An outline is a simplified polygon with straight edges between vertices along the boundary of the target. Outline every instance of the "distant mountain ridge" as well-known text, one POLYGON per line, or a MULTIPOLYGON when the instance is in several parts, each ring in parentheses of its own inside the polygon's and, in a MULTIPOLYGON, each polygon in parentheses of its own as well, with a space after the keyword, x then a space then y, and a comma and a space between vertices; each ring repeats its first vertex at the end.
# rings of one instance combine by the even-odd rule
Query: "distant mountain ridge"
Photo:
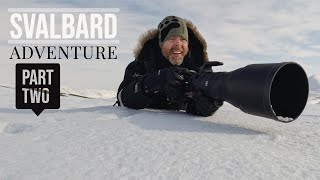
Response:
POLYGON ((308 78, 309 84, 309 89, 313 91, 318 90, 320 91, 320 75, 314 75, 308 78))

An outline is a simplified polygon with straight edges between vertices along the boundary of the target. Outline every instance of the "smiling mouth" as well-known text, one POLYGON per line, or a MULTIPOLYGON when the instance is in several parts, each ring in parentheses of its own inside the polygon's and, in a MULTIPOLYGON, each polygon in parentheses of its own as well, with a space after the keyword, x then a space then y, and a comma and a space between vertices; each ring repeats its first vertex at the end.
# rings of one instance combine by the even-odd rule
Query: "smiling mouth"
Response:
POLYGON ((173 51, 172 54, 179 55, 177 54, 182 54, 182 52, 180 51, 173 51))

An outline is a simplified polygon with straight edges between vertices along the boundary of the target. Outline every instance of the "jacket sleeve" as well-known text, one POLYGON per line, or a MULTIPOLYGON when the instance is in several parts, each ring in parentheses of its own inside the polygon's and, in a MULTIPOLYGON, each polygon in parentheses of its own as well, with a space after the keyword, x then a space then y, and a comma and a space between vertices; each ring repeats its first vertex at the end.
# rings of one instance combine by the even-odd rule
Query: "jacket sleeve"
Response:
POLYGON ((143 77, 146 73, 146 71, 143 63, 138 61, 133 61, 126 67, 124 78, 120 85, 118 89, 117 98, 120 105, 121 106, 123 106, 135 109, 142 109, 148 107, 152 101, 152 99, 144 94, 141 84, 143 77))

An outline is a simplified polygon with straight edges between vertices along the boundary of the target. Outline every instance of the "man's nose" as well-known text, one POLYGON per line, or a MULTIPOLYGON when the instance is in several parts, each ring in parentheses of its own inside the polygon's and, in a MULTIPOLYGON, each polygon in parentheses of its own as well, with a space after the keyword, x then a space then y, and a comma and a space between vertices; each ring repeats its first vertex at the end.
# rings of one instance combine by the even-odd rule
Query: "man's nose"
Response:
POLYGON ((182 44, 182 40, 179 38, 175 38, 174 43, 175 46, 178 46, 182 44))

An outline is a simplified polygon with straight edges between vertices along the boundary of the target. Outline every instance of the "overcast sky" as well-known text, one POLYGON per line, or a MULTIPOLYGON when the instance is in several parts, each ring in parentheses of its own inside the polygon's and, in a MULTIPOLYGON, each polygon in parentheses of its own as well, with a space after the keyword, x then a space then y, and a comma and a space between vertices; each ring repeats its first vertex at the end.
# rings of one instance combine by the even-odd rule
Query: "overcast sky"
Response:
POLYGON ((83 0, 57 0, 53 1, 43 0, 12 0, 3 2, 2 0, 1 5, 1 22, 7 22, 5 27, 2 27, 0 38, 2 52, 7 43, 9 31, 9 14, 6 8, 37 7, 67 7, 82 8, 86 7, 97 8, 119 8, 121 12, 117 13, 118 21, 118 34, 117 36, 120 41, 119 48, 119 61, 133 61, 132 51, 136 44, 139 36, 148 29, 157 27, 157 25, 166 15, 176 15, 191 20, 197 27, 208 43, 208 51, 210 60, 219 60, 225 63, 224 69, 229 70, 249 64, 254 63, 263 63, 289 61, 295 61, 301 64, 306 70, 309 76, 315 74, 320 74, 320 1, 316 0, 221 0, 196 1, 194 0, 174 1, 165 1, 161 0, 149 1, 139 1, 135 2, 131 1, 83 0))

